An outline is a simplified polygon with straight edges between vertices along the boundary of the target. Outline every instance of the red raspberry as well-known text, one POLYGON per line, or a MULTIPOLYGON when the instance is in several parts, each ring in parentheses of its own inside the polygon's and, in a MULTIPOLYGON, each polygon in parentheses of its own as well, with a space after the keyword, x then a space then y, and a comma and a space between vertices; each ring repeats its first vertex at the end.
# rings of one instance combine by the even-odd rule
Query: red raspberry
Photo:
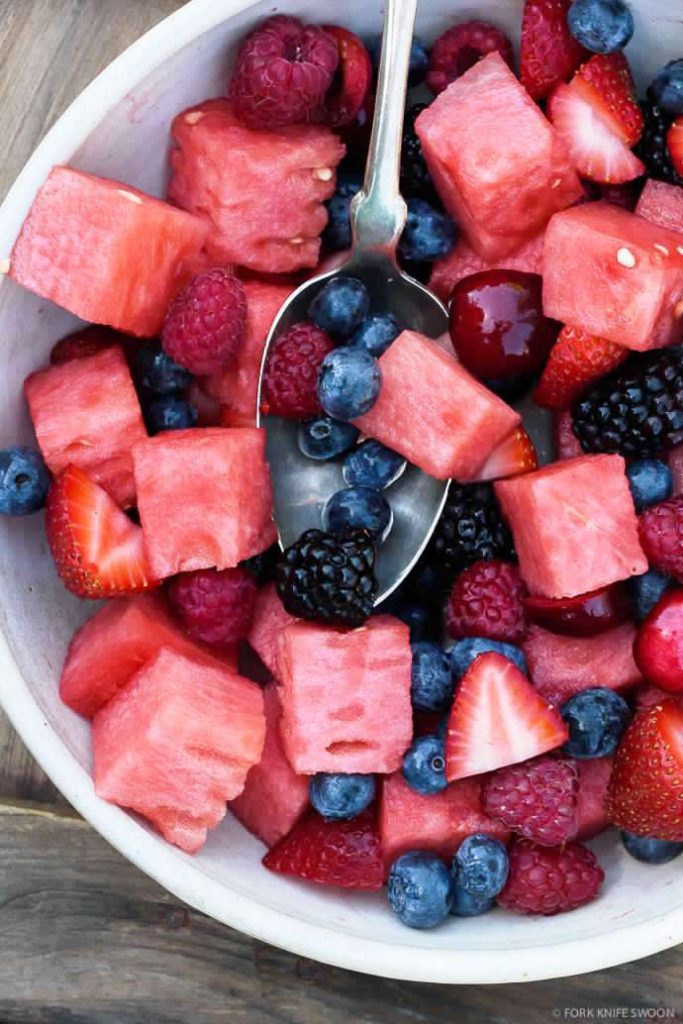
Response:
POLYGON ((511 42, 502 32, 486 22, 473 20, 452 27, 440 36, 432 46, 429 70, 427 76, 427 85, 435 96, 441 93, 451 83, 476 64, 479 59, 494 51, 498 51, 511 68, 515 59, 511 42))
POLYGON ((578 829, 577 814, 578 775, 574 761, 542 757, 535 760, 503 768, 493 773, 483 786, 483 808, 487 814, 498 819, 511 830, 543 846, 557 846, 574 837, 578 829))
POLYGON ((321 409, 317 394, 317 384, 320 367, 325 356, 335 348, 328 334, 311 322, 303 322, 295 325, 278 337, 271 347, 264 373, 262 410, 267 414, 295 419, 305 419, 320 413, 321 409))
POLYGON ((666 500, 645 510, 640 516, 639 527, 640 543, 652 568, 683 582, 683 496, 678 496, 666 500))
POLYGON ((508 851, 509 859, 509 871, 508 880, 498 899, 499 904, 511 911, 523 914, 541 914, 546 916, 575 909, 592 901, 598 894, 604 879, 604 873, 595 856, 588 848, 574 841, 563 847, 553 848, 537 846, 524 839, 514 840, 508 851))
POLYGON ((52 365, 61 365, 76 359, 87 357, 95 354, 105 349, 121 343, 122 336, 111 328, 99 325, 91 325, 68 335, 59 340, 53 347, 50 354, 50 361, 52 365))
POLYGON ((464 570, 455 581, 446 610, 446 625, 448 633, 455 638, 475 636, 516 643, 523 637, 526 629, 525 615, 522 598, 527 594, 516 566, 499 560, 476 562, 464 570))
POLYGON ((284 15, 278 15, 265 21, 247 37, 238 54, 228 94, 236 114, 247 126, 257 129, 275 128, 310 121, 318 111, 332 83, 339 59, 337 41, 319 26, 305 25, 298 19, 284 15))
POLYGON ((161 336, 163 349, 173 360, 196 375, 209 375, 225 369, 234 358, 243 338, 247 311, 247 302, 243 284, 226 268, 216 268, 196 276, 174 299, 167 313, 161 336))
POLYGON ((170 601, 188 633, 192 638, 210 645, 223 647, 231 645, 244 638, 251 627, 258 588, 255 578, 247 569, 232 568, 224 570, 207 569, 181 574, 169 582, 168 589, 170 601))

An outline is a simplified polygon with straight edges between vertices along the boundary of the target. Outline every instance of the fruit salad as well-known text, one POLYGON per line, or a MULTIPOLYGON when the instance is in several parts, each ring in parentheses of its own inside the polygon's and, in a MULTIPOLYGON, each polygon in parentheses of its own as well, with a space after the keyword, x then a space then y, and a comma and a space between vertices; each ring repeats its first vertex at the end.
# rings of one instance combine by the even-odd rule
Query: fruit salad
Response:
POLYGON ((518 52, 498 26, 479 19, 452 23, 437 40, 413 40, 400 178, 408 212, 397 259, 449 306, 449 335, 436 340, 418 332, 340 268, 351 245, 350 203, 362 185, 381 39, 361 40, 346 26, 309 24, 278 14, 250 27, 221 95, 179 112, 169 127, 170 173, 165 199, 69 166, 55 167, 41 186, 7 261, 11 279, 83 321, 26 380, 24 391, 37 443, 0 450, 0 514, 18 518, 44 509, 47 542, 64 588, 82 600, 104 599, 71 639, 58 684, 62 702, 91 725, 94 785, 99 796, 139 815, 166 840, 193 855, 228 813, 263 843, 263 870, 337 889, 384 890, 388 909, 407 927, 425 929, 488 912, 548 915, 574 910, 599 898, 606 875, 590 842, 611 827, 620 830, 624 855, 655 866, 683 854, 683 56, 662 67, 639 98, 624 49, 635 29, 624 0, 525 0, 518 52), (258 414, 295 421, 299 448, 317 473, 334 461, 345 484, 321 503, 320 522, 280 551, 265 434, 258 414), (392 489, 409 464, 450 485, 446 506, 415 569, 388 599, 378 602, 377 560, 395 519, 392 489), (260 377, 267 337, 279 310, 299 283, 323 270, 333 271, 301 320, 273 339, 260 377), (534 444, 542 417, 553 422, 554 456, 534 444))

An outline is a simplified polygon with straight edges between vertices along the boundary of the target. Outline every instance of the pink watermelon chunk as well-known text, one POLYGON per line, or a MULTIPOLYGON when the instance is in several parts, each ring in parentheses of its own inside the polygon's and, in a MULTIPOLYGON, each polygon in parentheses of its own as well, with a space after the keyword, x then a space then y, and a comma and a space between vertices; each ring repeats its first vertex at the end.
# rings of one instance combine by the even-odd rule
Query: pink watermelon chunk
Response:
POLYGON ((561 636, 532 625, 522 645, 529 669, 530 678, 543 697, 556 705, 560 705, 577 693, 592 687, 604 687, 617 690, 624 689, 643 681, 633 657, 633 644, 637 631, 633 623, 625 624, 592 638, 561 636))
POLYGON ((493 450, 520 422, 520 416, 472 376, 434 341, 416 332, 404 331, 379 360, 382 376, 382 388, 375 406, 355 423, 363 432, 398 452, 427 473, 439 479, 455 478, 462 481, 472 480, 493 450))
POLYGON ((460 237, 456 245, 448 256, 434 262, 429 285, 430 289, 444 302, 448 302, 453 289, 459 281, 475 273, 497 269, 510 269, 527 273, 542 274, 544 235, 543 231, 529 239, 517 250, 491 263, 477 254, 464 236, 460 237))
POLYGON ((388 773, 398 769, 412 738, 412 714, 410 696, 412 660, 408 628, 399 620, 389 616, 376 616, 356 630, 345 632, 311 623, 297 622, 284 630, 279 655, 282 710, 281 731, 283 745, 289 762, 297 773, 335 772, 388 773))
POLYGON ((532 473, 494 484, 496 493, 513 533, 523 579, 532 594, 552 598, 573 597, 647 571, 648 564, 638 539, 638 523, 625 471, 625 462, 621 456, 600 454, 564 460, 532 473))
POLYGON ((636 214, 655 224, 679 233, 683 232, 683 187, 648 178, 635 209, 636 214))
POLYGON ((207 219, 210 227, 206 250, 217 263, 233 263, 266 273, 285 273, 317 264, 320 248, 320 235, 328 219, 323 203, 335 192, 336 169, 346 149, 330 128, 312 124, 291 126, 277 130, 259 131, 245 127, 234 115, 229 101, 217 98, 185 111, 174 120, 172 131, 177 147, 171 153, 172 176, 168 196, 182 208, 207 219))
POLYGON ((281 639, 287 627, 299 621, 286 611, 277 593, 275 584, 271 583, 260 590, 256 601, 251 629, 247 637, 248 642, 275 679, 279 679, 280 674, 279 670, 278 657, 281 639))
POLYGON ((583 189, 560 137, 497 52, 487 55, 439 95, 419 116, 415 125, 427 163, 444 204, 461 227, 473 249, 487 260, 495 261, 513 252, 539 232, 554 213, 571 205, 583 195, 583 189))
POLYGON ((161 434, 137 444, 133 451, 139 510, 148 560, 155 578, 162 579, 177 573, 212 567, 228 568, 268 548, 277 538, 272 516, 272 493, 269 471, 265 456, 265 431, 255 428, 199 428, 161 434))
POLYGON ((98 796, 135 811, 148 818, 169 841, 192 853, 206 840, 207 830, 220 822, 226 814, 226 802, 235 798, 243 790, 249 769, 260 760, 265 738, 265 717, 261 688, 226 667, 190 659, 178 652, 163 648, 95 717, 93 724, 94 780, 98 796))
POLYGON ((116 502, 123 507, 134 504, 136 491, 133 470, 132 447, 147 436, 139 403, 124 354, 117 345, 96 354, 38 371, 27 378, 24 389, 39 446, 50 471, 56 476, 71 463, 78 466, 107 491, 116 502))
POLYGON ((170 301, 192 273, 187 264, 197 257, 208 232, 204 221, 125 184, 87 174, 69 167, 55 167, 38 193, 15 244, 11 258, 10 276, 18 283, 89 322, 106 324, 136 336, 151 337, 159 332, 170 301))
POLYGON ((578 775, 577 812, 578 830, 575 838, 579 841, 585 841, 595 837, 609 827, 610 823, 607 815, 606 802, 607 792, 612 770, 613 759, 608 757, 585 760, 576 761, 578 775))
POLYGON ((309 777, 295 774, 286 758, 283 750, 279 732, 280 702, 275 684, 270 684, 263 690, 266 719, 266 736, 261 761, 250 769, 243 792, 230 805, 231 811, 247 829, 271 847, 287 834, 301 817, 309 805, 308 794, 309 777))
POLYGON ((609 203, 601 202, 585 204, 555 215, 550 223, 545 235, 543 301, 546 315, 633 350, 647 350, 675 343, 683 339, 683 246, 680 234, 647 221, 642 217, 609 203))
POLYGON ((484 832, 507 843, 510 834, 500 822, 484 813, 481 804, 481 778, 469 778, 452 783, 440 793, 425 797, 412 789, 405 780, 401 772, 397 772, 383 781, 380 814, 380 831, 383 857, 387 866, 403 853, 416 849, 428 850, 447 860, 451 858, 465 837, 477 832, 484 832))
POLYGON ((222 407, 222 422, 227 426, 255 426, 258 384, 264 348, 268 333, 277 313, 293 290, 291 285, 248 280, 243 283, 247 299, 247 316, 244 339, 235 359, 228 369, 205 380, 204 386, 208 393, 217 399, 222 407))
MULTIPOLYGON (((189 639, 170 614, 165 601, 158 592, 106 602, 76 633, 69 646, 60 681, 60 695, 65 704, 79 714, 90 719, 128 683, 133 676, 163 647, 197 658, 212 656, 189 639)), ((236 652, 220 658, 236 669, 236 652)))

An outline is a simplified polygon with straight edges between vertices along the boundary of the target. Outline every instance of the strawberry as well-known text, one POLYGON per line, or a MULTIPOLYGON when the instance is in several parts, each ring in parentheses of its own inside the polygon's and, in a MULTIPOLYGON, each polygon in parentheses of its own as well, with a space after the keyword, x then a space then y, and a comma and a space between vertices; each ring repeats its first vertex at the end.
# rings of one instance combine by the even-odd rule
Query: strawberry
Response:
POLYGON ((545 408, 561 410, 569 406, 593 382, 613 370, 625 360, 628 354, 627 350, 616 344, 573 327, 564 326, 551 352, 547 363, 533 396, 536 403, 545 408))
POLYGON ((586 99, 597 113, 626 146, 632 147, 640 140, 644 126, 644 117, 637 100, 634 80, 627 59, 621 51, 609 54, 596 54, 586 63, 581 66, 571 82, 571 87, 586 99))
POLYGON ((290 832, 263 857, 263 865, 274 872, 291 875, 320 884, 363 889, 380 889, 384 881, 384 866, 381 854, 380 839, 375 812, 371 808, 351 820, 327 821, 313 811, 298 822, 290 832))
POLYGON ((549 117, 568 150, 571 158, 579 174, 588 179, 603 184, 621 184, 645 174, 645 167, 607 123, 596 108, 576 89, 564 84, 559 84, 550 98, 548 110, 549 117))
POLYGON ((683 116, 679 116, 672 123, 667 133, 667 145, 675 170, 679 176, 683 177, 683 116))
POLYGON ((533 442, 523 427, 519 427, 495 448, 477 475, 477 481, 486 481, 507 478, 520 475, 536 469, 538 465, 537 455, 533 442))
POLYGON ((328 25, 323 28, 336 41, 339 54, 339 63, 335 79, 322 104, 322 120, 334 128, 350 125, 357 117, 365 102, 371 87, 373 70, 370 55, 361 40, 347 29, 334 25, 328 25))
POLYGON ((545 98, 559 82, 566 81, 588 55, 587 51, 571 36, 567 24, 567 13, 573 0, 526 0, 523 12, 521 38, 520 67, 522 83, 533 98, 537 100, 545 98))
POLYGON ((53 485, 47 498, 46 519, 47 539, 59 574, 66 588, 78 597, 98 599, 144 590, 156 584, 150 574, 144 553, 142 529, 128 518, 101 487, 91 480, 83 470, 71 464, 62 472, 53 485))
POLYGON ((449 718, 446 745, 446 775, 449 782, 521 762, 554 749, 564 743, 568 737, 568 731, 558 711, 546 702, 513 663, 499 654, 491 652, 481 655, 473 662, 459 685, 449 718))
POLYGON ((616 753, 608 794, 607 810, 611 822, 620 828, 639 834, 677 842, 683 840, 683 709, 676 700, 667 700, 637 714, 626 732, 616 753))

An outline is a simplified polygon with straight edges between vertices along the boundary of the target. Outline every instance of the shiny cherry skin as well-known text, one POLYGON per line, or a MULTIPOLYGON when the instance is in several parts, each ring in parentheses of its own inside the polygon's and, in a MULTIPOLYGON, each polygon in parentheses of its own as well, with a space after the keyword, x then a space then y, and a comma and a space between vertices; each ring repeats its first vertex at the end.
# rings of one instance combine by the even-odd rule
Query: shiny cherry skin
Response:
POLYGON ((449 319, 451 340, 456 353, 465 368, 480 379, 502 381, 539 371, 544 365, 559 332, 559 323, 544 316, 542 308, 542 279, 539 275, 510 270, 492 270, 470 275, 456 284, 451 294, 449 319))
POLYGON ((633 608, 629 591, 624 584, 616 583, 573 598, 550 599, 535 597, 523 598, 528 620, 556 634, 581 637, 589 637, 598 635, 621 624, 633 616, 633 608))
POLYGON ((634 646, 634 655, 636 663, 648 682, 670 693, 683 693, 683 589, 677 588, 664 594, 641 625, 634 646))

